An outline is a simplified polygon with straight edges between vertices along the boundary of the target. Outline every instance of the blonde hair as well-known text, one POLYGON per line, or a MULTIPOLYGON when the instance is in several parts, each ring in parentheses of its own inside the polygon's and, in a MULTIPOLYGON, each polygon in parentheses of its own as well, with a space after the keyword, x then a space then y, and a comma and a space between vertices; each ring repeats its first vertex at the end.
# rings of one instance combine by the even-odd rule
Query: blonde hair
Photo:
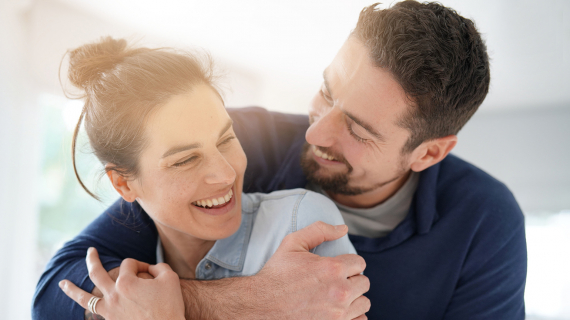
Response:
POLYGON ((99 201, 99 198, 85 186, 78 173, 75 156, 78 133, 83 122, 93 152, 103 165, 106 172, 113 170, 127 177, 135 177, 139 172, 139 156, 145 146, 144 127, 146 119, 152 110, 164 103, 172 96, 187 92, 199 84, 207 84, 218 92, 213 83, 213 67, 211 58, 207 54, 200 58, 197 54, 181 53, 169 48, 130 48, 125 40, 106 37, 97 42, 84 45, 69 52, 69 64, 68 77, 72 84, 84 92, 81 96, 85 101, 80 118, 75 128, 72 141, 72 158, 75 175, 86 192, 99 201))

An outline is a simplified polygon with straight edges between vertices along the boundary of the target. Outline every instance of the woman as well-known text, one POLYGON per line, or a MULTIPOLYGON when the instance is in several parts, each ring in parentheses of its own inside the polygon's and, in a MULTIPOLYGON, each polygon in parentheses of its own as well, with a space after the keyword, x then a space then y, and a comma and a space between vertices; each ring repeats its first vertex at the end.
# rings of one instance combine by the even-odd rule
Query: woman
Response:
MULTIPOLYGON (((158 231, 157 266, 128 259, 123 263, 116 283, 109 278, 99 261, 95 250, 89 250, 87 262, 93 282, 104 294, 103 300, 99 301, 66 280, 60 284, 65 293, 85 307, 110 319, 153 318, 182 318, 184 313, 178 278, 201 279, 214 279, 255 274, 262 268, 286 235, 317 221, 324 221, 330 224, 343 224, 342 218, 335 205, 324 196, 301 189, 281 191, 268 194, 241 194, 247 160, 232 128, 232 121, 225 110, 222 98, 214 87, 211 65, 205 66, 192 56, 164 49, 128 48, 125 41, 106 38, 99 42, 82 46, 71 52, 69 74, 72 84, 85 91, 85 105, 74 134, 73 150, 82 120, 95 154, 105 167, 106 174, 114 187, 125 201, 138 203, 152 219, 158 231), (154 280, 137 280, 136 273, 147 272, 155 276, 154 280)), ((313 250, 324 257, 356 252, 345 235, 339 240, 324 243, 313 250)), ((86 191, 95 197, 83 184, 76 171, 79 181, 86 191)))

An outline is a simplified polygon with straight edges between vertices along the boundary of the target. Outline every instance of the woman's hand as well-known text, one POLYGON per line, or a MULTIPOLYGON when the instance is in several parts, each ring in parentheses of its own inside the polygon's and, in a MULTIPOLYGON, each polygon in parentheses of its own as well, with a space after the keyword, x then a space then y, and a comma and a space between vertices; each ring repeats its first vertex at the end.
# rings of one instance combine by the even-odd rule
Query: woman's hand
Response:
MULTIPOLYGON (((90 278, 103 294, 103 298, 96 304, 96 313, 109 320, 146 319, 184 319, 184 303, 182 297, 178 275, 166 264, 151 265, 132 259, 125 259, 121 265, 119 275, 116 282, 112 280, 102 265, 97 252, 95 248, 90 248, 87 253, 86 261, 90 278), (154 279, 140 279, 137 274, 146 272, 152 275, 154 279)), ((94 296, 86 292, 67 280, 63 280, 59 284, 63 292, 87 310, 89 301, 94 296)))

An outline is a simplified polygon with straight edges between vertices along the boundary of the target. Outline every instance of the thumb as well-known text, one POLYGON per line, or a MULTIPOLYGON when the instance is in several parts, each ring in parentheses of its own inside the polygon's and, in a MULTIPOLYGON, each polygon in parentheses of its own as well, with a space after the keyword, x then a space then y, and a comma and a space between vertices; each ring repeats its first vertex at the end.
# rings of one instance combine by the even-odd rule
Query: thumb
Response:
POLYGON ((326 241, 332 241, 338 239, 347 234, 348 228, 346 225, 340 225, 334 226, 321 221, 318 221, 306 227, 290 234, 284 239, 279 249, 291 252, 297 252, 308 251, 321 244, 326 241))

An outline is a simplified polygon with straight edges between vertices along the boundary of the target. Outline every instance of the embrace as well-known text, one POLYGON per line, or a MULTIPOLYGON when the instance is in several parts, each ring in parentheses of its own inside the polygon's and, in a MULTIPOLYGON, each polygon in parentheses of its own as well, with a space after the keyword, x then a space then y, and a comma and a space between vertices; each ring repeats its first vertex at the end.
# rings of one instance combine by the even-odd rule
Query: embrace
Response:
POLYGON ((94 152, 121 198, 55 254, 38 283, 32 306, 33 319, 473 319, 524 319, 524 293, 527 263, 524 219, 518 204, 506 186, 474 166, 450 154, 458 141, 457 134, 486 98, 490 83, 490 66, 485 44, 472 21, 440 4, 408 0, 381 11, 375 4, 363 9, 356 26, 324 73, 322 86, 310 103, 308 116, 269 112, 259 107, 227 108, 213 78, 211 60, 170 49, 131 47, 124 40, 107 37, 69 52, 69 80, 84 93, 85 104, 74 135, 84 126, 94 152))

